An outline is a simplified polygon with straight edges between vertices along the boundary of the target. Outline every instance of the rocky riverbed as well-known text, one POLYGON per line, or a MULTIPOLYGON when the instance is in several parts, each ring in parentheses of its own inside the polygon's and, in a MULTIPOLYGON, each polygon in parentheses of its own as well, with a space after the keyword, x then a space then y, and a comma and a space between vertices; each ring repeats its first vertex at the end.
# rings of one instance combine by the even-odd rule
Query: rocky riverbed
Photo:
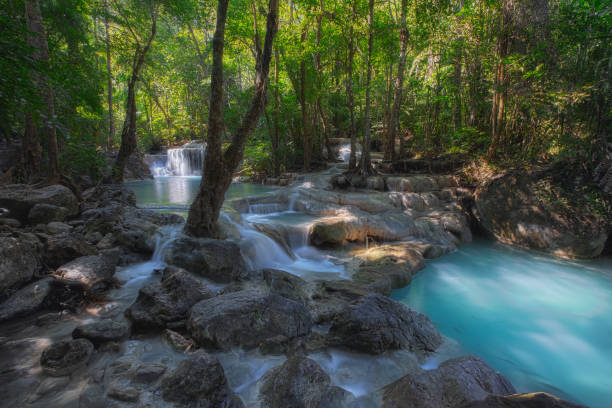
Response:
POLYGON ((51 186, 39 189, 17 185, 0 187, 0 206, 6 210, 0 221, 0 323, 2 328, 0 342, 0 396, 5 406, 127 407, 136 406, 251 407, 491 407, 576 407, 547 394, 516 394, 513 385, 476 356, 463 356, 447 360, 433 369, 424 363, 436 358, 447 342, 436 330, 429 318, 387 297, 393 289, 406 286, 429 258, 439 257, 472 239, 467 215, 461 200, 465 193, 454 176, 423 176, 379 178, 368 183, 370 190, 346 192, 330 191, 327 184, 334 171, 304 176, 290 186, 264 196, 227 201, 222 225, 226 240, 200 239, 181 234, 181 216, 137 208, 133 194, 121 186, 101 186, 86 191, 81 202, 64 186, 51 186), (305 273, 300 276, 256 261, 265 255, 256 239, 268 239, 284 252, 287 262, 301 258, 292 243, 298 236, 305 246, 335 254, 333 267, 344 271, 331 278, 305 273), (245 216, 293 210, 312 217, 306 229, 262 221, 245 216))

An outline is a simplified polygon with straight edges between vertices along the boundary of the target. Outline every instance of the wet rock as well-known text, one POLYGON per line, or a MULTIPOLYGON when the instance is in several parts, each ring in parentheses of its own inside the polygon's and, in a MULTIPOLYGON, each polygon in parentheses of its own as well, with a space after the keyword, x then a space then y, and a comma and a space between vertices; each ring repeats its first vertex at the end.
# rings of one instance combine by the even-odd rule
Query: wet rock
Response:
POLYGON ((118 260, 118 252, 114 251, 107 254, 86 256, 78 258, 58 268, 55 275, 63 280, 70 281, 80 282, 92 291, 97 292, 104 290, 109 286, 111 279, 114 275, 118 260))
POLYGON ((162 380, 161 391, 164 399, 191 407, 237 407, 244 406, 241 401, 234 396, 227 383, 223 368, 216 358, 202 351, 198 351, 182 361, 175 370, 162 380))
POLYGON ((154 382, 162 376, 165 372, 167 368, 164 364, 158 363, 154 363, 150 364, 146 364, 139 367, 136 371, 133 378, 133 382, 141 384, 150 384, 154 382))
POLYGON ((367 188, 372 190, 383 191, 385 190, 385 180, 380 176, 372 176, 367 178, 367 188))
POLYGON ((52 291, 52 278, 45 278, 32 283, 22 288, 13 294, 4 302, 0 306, 0 322, 14 318, 30 314, 42 308, 46 299, 52 291))
POLYGON ((480 226, 497 239, 505 243, 542 251, 569 258, 592 258, 598 256, 603 251, 607 238, 606 221, 598 212, 594 210, 582 194, 576 194, 587 182, 580 176, 581 170, 567 166, 567 168, 554 168, 542 171, 503 174, 485 182, 476 189, 474 196, 480 226))
POLYGON ((52 222, 58 222, 66 220, 70 215, 69 210, 65 207, 56 206, 51 204, 43 204, 37 204, 32 207, 28 214, 28 222, 33 225, 40 224, 46 224, 52 222))
POLYGON ((117 321, 110 319, 103 319, 98 321, 76 327, 72 333, 73 338, 84 338, 90 340, 95 346, 105 342, 121 340, 125 338, 129 335, 129 327, 126 321, 117 321))
POLYGON ((389 350, 406 349, 413 351, 419 351, 432 352, 442 343, 442 339, 427 316, 412 310, 400 303, 380 295, 374 294, 361 299, 357 303, 345 308, 343 312, 336 316, 329 331, 332 343, 357 351, 375 354, 379 354, 389 350))
POLYGON ((313 226, 310 235, 310 241, 314 246, 335 245, 340 244, 346 241, 348 237, 348 232, 346 222, 342 220, 331 219, 329 220, 324 220, 316 222, 313 226))
POLYGON ((291 300, 302 303, 305 303, 308 296, 305 290, 306 282, 300 278, 294 275, 284 271, 272 269, 266 269, 262 271, 263 278, 270 291, 291 300))
POLYGON ((80 368, 86 365, 90 358, 94 348, 93 344, 89 340, 83 339, 78 339, 74 340, 62 341, 53 344, 43 351, 41 357, 40 362, 44 372, 51 376, 56 376, 56 377, 68 375, 80 368))
MULTIPOLYGON (((21 223, 19 220, 12 218, 0 218, 0 226, 6 226, 14 228, 19 228, 21 227, 21 223)), ((0 215, 2 215, 1 212, 0 215)))
POLYGON ((47 233, 53 235, 59 234, 71 232, 70 231, 74 228, 70 225, 66 224, 62 222, 51 222, 46 225, 46 229, 45 227, 47 233))
POLYGON ((148 284, 140 288, 137 300, 127 309, 126 314, 132 321, 135 327, 139 329, 150 329, 163 328, 169 323, 184 320, 192 306, 202 300, 213 297, 213 295, 199 280, 183 269, 169 266, 164 269, 161 282, 148 284))
MULTIPOLYGON (((79 204, 77 199, 71 191, 67 187, 60 185, 53 185, 37 189, 33 188, 29 185, 18 184, 10 185, 0 186, 0 207, 9 209, 9 217, 18 219, 22 222, 26 221, 31 210, 38 204, 42 204, 65 209, 59 211, 63 212, 64 218, 60 219, 50 219, 45 222, 54 221, 61 221, 67 217, 77 215, 79 208, 79 204)), ((57 210, 49 212, 50 207, 46 209, 39 208, 41 214, 51 214, 57 210)))
POLYGON ((109 397, 119 401, 128 402, 136 402, 139 401, 140 391, 134 387, 128 385, 120 384, 113 384, 110 388, 107 394, 109 397))
POLYGON ((352 394, 338 387, 332 387, 330 378, 316 362, 303 356, 295 356, 290 358, 282 365, 267 372, 261 380, 261 385, 259 397, 262 407, 275 408, 293 407, 298 408, 309 408, 340 407, 347 406, 355 400, 352 394))
POLYGON ((336 281, 319 281, 315 283, 311 289, 311 293, 308 307, 315 323, 324 324, 331 322, 336 316, 344 312, 349 305, 370 294, 370 292, 349 280, 338 280, 336 281))
POLYGON ((46 237, 44 256, 44 260, 47 265, 53 268, 57 268, 66 263, 83 256, 92 255, 97 252, 96 248, 92 245, 88 243, 83 235, 78 233, 70 232, 69 233, 47 236, 46 237))
POLYGON ((500 374, 488 366, 482 359, 468 355, 445 361, 437 369, 408 374, 395 382, 383 388, 383 408, 397 408, 409 406, 416 408, 437 408, 458 407, 469 402, 485 399, 489 394, 502 395, 507 395, 515 392, 513 386, 500 374))
POLYGON ((587 408, 584 406, 572 403, 558 398, 550 394, 541 392, 536 393, 522 394, 516 394, 505 396, 490 395, 486 399, 478 401, 474 401, 461 406, 461 408, 587 408))
POLYGON ((310 332, 312 322, 308 310, 301 304, 276 294, 254 289, 220 295, 197 303, 190 312, 188 322, 188 327, 194 339, 202 346, 223 349, 229 349, 234 346, 239 346, 247 349, 256 347, 267 339, 275 336, 282 335, 290 339, 306 335, 310 332))
POLYGON ((41 255, 40 257, 41 246, 37 238, 31 234, 26 234, 6 235, 0 234, 0 296, 7 289, 30 281, 35 274, 42 268, 41 255))
POLYGON ((224 241, 212 239, 205 239, 183 236, 175 240, 168 246, 165 261, 169 264, 178 266, 196 274, 203 276, 216 282, 226 283, 242 279, 246 277, 246 267, 239 248, 236 244, 230 241, 224 241))
POLYGON ((392 290, 406 286, 411 282, 412 278, 417 272, 425 267, 425 261, 418 248, 411 243, 395 243, 373 247, 355 254, 356 258, 360 260, 361 264, 353 275, 352 280, 370 290, 386 295, 390 295, 392 290))
POLYGON ((186 338, 180 334, 174 331, 169 329, 165 329, 161 337, 177 352, 185 352, 195 348, 195 342, 192 340, 186 338))

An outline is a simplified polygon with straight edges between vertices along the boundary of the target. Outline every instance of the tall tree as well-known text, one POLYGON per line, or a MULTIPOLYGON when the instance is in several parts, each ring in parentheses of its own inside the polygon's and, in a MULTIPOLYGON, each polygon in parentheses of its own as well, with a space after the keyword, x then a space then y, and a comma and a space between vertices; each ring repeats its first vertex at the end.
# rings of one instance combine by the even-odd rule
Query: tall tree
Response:
POLYGON ((361 173, 368 175, 372 172, 370 153, 370 138, 371 128, 370 120, 371 98, 372 61, 374 22, 373 24, 374 12, 374 0, 369 0, 368 27, 368 48, 366 62, 366 87, 365 104, 364 119, 363 142, 360 164, 361 173))
MULTIPOLYGON (((47 141, 48 166, 47 173, 47 179, 49 183, 57 183, 60 178, 56 128, 55 121, 55 107, 53 91, 48 78, 44 72, 32 72, 32 77, 37 91, 44 104, 43 115, 37 115, 31 111, 26 114, 26 129, 24 139, 24 167, 28 176, 33 178, 40 169, 40 160, 41 150, 38 129, 39 124, 35 117, 41 118, 47 141)), ((47 65, 49 61, 49 49, 38 0, 29 0, 25 2, 26 10, 26 20, 28 31, 28 44, 33 50, 32 59, 42 65, 47 65)))
POLYGON ((120 5, 116 8, 123 22, 133 38, 135 45, 135 50, 132 61, 131 70, 131 74, 128 80, 127 89, 127 97, 125 118, 121 136, 121 145, 117 157, 113 171, 113 181, 122 183, 127 162, 129 158, 135 150, 137 146, 136 131, 136 85, 147 54, 155 37, 157 26, 157 5, 155 0, 150 0, 148 4, 148 16, 151 21, 150 32, 144 43, 139 37, 125 13, 125 11, 120 5))
POLYGON ((229 147, 223 153, 221 141, 223 129, 223 57, 226 19, 229 0, 218 0, 217 19, 215 32, 213 38, 213 55, 209 120, 206 158, 198 193, 190 209, 185 228, 186 232, 196 236, 218 237, 219 232, 217 223, 226 192, 231 183, 233 174, 242 160, 246 142, 256 126, 266 104, 267 81, 274 39, 278 26, 278 0, 269 0, 264 46, 262 51, 258 38, 256 42, 255 91, 248 110, 239 127, 232 137, 229 147))
POLYGON ((357 0, 352 0, 352 14, 349 26, 349 51, 347 67, 347 80, 346 89, 350 119, 350 152, 348 168, 351 170, 356 168, 356 132, 355 107, 353 83, 354 58, 355 52, 354 27, 355 24, 357 5, 357 0))
POLYGON ((384 147, 384 159, 389 161, 394 159, 395 153, 395 141, 400 128, 399 121, 401 105, 403 94, 404 70, 405 72, 406 59, 408 40, 408 29, 406 24, 407 4, 408 0, 402 0, 401 5, 400 28, 400 49, 397 73, 395 80, 395 91, 394 100, 387 131, 384 147))
POLYGON ((108 128, 107 149, 110 150, 114 142, 115 134, 115 130, 113 106, 113 83, 111 57, 111 42, 110 37, 108 0, 104 0, 104 8, 105 14, 104 18, 105 34, 106 61, 107 77, 107 99, 109 116, 108 119, 108 128))

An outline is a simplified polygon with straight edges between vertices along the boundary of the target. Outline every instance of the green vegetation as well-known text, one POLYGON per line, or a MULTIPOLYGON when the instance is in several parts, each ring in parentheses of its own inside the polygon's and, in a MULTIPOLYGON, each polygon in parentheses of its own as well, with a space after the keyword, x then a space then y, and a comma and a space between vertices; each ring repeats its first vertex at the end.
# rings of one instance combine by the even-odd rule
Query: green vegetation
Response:
MULTIPOLYGON (((356 136, 358 142, 368 133, 374 150, 385 151, 385 158, 430 157, 455 151, 486 158, 491 162, 535 164, 562 158, 578 159, 590 165, 600 157, 612 135, 612 10, 608 2, 599 0, 482 0, 461 2, 441 0, 387 0, 374 2, 370 20, 369 1, 299 0, 279 3, 279 24, 268 78, 267 105, 245 147, 246 173, 273 173, 311 167, 324 160, 329 138, 356 136)), ((53 166, 52 133, 56 133, 61 173, 100 178, 108 166, 95 151, 117 150, 131 131, 139 147, 146 151, 207 138, 212 60, 212 45, 217 3, 208 1, 116 0, 62 0, 44 1, 0 0, 0 135, 4 139, 30 146, 27 122, 46 131, 38 132, 39 151, 31 150, 44 174, 53 166), (27 6, 40 7, 49 58, 41 58, 32 27, 25 18, 27 6), (134 129, 130 121, 130 88, 134 88, 134 129), (49 103, 46 85, 51 89, 54 117, 48 118, 49 103), (136 64, 142 54, 142 67, 136 64)), ((268 4, 262 0, 233 0, 229 2, 224 49, 223 141, 227 143, 240 125, 255 91, 256 34, 264 36, 268 4)), ((21 179, 31 179, 32 170, 25 166, 21 179)))

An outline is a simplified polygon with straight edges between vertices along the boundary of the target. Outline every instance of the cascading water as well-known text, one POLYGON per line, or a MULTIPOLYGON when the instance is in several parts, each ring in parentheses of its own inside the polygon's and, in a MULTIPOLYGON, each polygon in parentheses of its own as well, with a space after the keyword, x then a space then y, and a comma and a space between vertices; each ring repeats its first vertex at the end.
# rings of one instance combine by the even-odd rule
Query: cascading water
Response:
MULTIPOLYGON (((338 158, 344 162, 344 163, 348 163, 350 158, 351 148, 350 144, 342 144, 338 149, 338 158)), ((361 152, 360 145, 356 145, 356 159, 359 159, 361 152)))
POLYGON ((166 162, 157 161, 152 164, 151 171, 154 177, 173 176, 201 176, 204 163, 206 146, 198 143, 189 143, 179 148, 173 149, 168 149, 166 162))

